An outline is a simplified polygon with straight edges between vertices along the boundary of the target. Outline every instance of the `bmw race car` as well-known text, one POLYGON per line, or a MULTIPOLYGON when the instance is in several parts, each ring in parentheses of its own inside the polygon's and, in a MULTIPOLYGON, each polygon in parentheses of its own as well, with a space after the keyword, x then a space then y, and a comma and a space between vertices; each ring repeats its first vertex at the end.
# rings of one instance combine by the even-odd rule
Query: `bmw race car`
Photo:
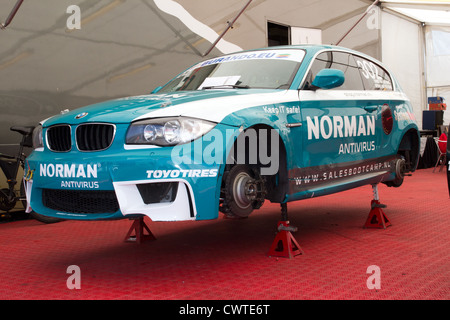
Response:
POLYGON ((400 187, 406 174, 415 171, 418 161, 420 135, 410 103, 391 73, 379 62, 361 53, 335 46, 283 46, 235 53, 203 61, 193 66, 150 94, 113 100, 64 113, 43 121, 33 132, 34 150, 27 160, 27 191, 28 209, 45 216, 65 219, 96 220, 147 217, 154 221, 201 220, 218 218, 220 211, 231 217, 246 217, 266 201, 283 204, 293 201, 330 194, 369 184, 385 183, 389 186, 400 187))

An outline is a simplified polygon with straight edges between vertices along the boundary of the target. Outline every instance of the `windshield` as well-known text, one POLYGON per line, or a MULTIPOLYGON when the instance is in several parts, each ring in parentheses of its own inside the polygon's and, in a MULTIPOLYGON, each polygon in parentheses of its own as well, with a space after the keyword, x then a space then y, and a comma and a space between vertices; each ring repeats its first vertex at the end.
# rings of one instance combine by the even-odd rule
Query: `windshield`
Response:
POLYGON ((178 76, 162 88, 158 93, 181 91, 236 88, 281 89, 288 89, 290 86, 296 74, 305 54, 303 50, 292 50, 277 50, 257 51, 230 55, 205 61, 194 66, 178 76))

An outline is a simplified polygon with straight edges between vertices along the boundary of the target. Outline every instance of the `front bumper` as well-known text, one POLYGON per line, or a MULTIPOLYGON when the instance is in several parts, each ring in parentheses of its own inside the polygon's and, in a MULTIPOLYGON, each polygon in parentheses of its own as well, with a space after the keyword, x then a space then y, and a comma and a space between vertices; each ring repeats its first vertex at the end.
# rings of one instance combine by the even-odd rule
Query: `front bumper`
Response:
POLYGON ((26 180, 28 208, 44 216, 76 220, 104 220, 130 218, 144 214, 154 221, 206 220, 218 218, 218 212, 221 181, 223 166, 219 164, 181 164, 175 165, 171 159, 172 148, 157 148, 133 150, 125 150, 122 146, 121 150, 104 151, 94 154, 76 152, 58 153, 34 151, 27 159, 26 168, 27 173, 33 172, 32 179, 26 180))

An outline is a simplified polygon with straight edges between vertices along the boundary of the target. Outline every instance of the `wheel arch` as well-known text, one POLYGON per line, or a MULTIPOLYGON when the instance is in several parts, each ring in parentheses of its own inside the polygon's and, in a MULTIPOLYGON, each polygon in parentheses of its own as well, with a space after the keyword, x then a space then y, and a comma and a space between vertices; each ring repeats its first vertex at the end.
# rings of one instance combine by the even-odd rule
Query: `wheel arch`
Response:
MULTIPOLYGON (((277 150, 271 150, 272 145, 270 139, 267 140, 267 154, 270 154, 271 161, 277 158, 278 164, 276 173, 271 175, 264 175, 267 189, 266 199, 272 202, 279 203, 284 202, 288 189, 288 179, 287 156, 287 148, 281 132, 272 126, 266 123, 258 123, 249 126, 238 135, 237 134, 233 142, 233 147, 228 149, 227 159, 227 163, 224 170, 224 176, 222 180, 222 187, 227 173, 234 164, 229 161, 230 154, 234 151, 235 153, 237 148, 235 148, 238 140, 240 136, 247 134, 249 130, 255 130, 256 132, 260 132, 260 130, 267 130, 267 136, 272 136, 268 132, 276 132, 276 136, 279 142, 276 144, 277 150)), ((263 166, 260 161, 260 157, 258 156, 258 163, 254 166, 258 167, 263 166)), ((257 133, 257 143, 259 146, 260 140, 260 135, 257 133)), ((249 149, 245 149, 246 153, 248 153, 249 149)))
POLYGON ((406 131, 402 137, 398 148, 397 153, 401 155, 405 158, 407 167, 407 172, 414 172, 417 168, 419 162, 420 148, 420 135, 418 129, 413 126, 406 131))
POLYGON ((395 177, 393 180, 385 182, 386 185, 390 187, 400 187, 403 183, 404 177, 410 172, 414 172, 417 168, 419 160, 420 142, 420 137, 417 128, 412 128, 408 129, 402 137, 400 141, 397 153, 401 158, 396 160, 395 169, 395 177))

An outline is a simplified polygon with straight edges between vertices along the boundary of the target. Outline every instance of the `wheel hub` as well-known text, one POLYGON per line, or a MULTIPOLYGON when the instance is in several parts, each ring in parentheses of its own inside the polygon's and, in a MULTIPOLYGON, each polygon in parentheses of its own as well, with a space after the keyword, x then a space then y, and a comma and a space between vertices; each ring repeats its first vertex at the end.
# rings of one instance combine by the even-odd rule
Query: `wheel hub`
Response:
POLYGON ((236 178, 234 182, 233 189, 234 196, 235 202, 240 208, 246 208, 250 206, 252 201, 251 196, 256 193, 256 185, 251 181, 255 181, 246 173, 242 172, 236 178))

